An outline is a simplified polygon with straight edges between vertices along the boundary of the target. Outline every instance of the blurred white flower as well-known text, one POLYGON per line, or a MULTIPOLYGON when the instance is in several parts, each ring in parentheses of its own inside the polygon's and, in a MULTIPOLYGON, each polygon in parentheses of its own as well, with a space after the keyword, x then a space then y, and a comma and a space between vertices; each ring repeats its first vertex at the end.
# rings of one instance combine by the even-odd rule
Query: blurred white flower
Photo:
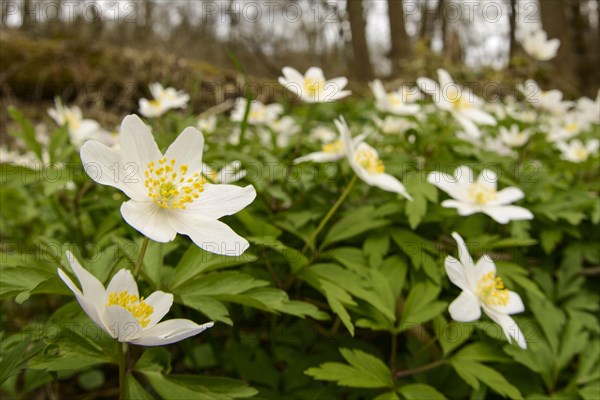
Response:
POLYGON ((575 163, 579 163, 587 161, 588 158, 596 154, 600 145, 600 141, 597 139, 592 139, 588 141, 585 145, 579 139, 574 139, 568 143, 562 142, 556 143, 556 147, 561 151, 561 158, 568 161, 575 163))
POLYGON ((547 61, 556 57, 558 49, 560 45, 560 39, 554 39, 548 40, 546 32, 540 28, 526 33, 524 37, 522 38, 521 43, 525 51, 533 58, 540 61, 547 61))
POLYGON ((537 108, 559 115, 566 113, 569 108, 574 104, 569 101, 563 101, 563 93, 559 90, 543 91, 535 81, 531 80, 527 80, 524 84, 518 86, 519 89, 525 97, 525 101, 537 108))
POLYGON ((84 119, 80 108, 76 106, 71 107, 67 107, 62 104, 59 98, 55 98, 55 108, 49 108, 47 111, 51 118, 60 126, 66 125, 68 129, 69 137, 72 144, 78 149, 87 140, 96 140, 108 146, 112 146, 115 142, 113 136, 108 132, 102 129, 100 125, 97 121, 90 119, 84 119))
POLYGON ((178 91, 171 87, 165 88, 159 83, 153 83, 148 86, 154 99, 150 100, 143 98, 139 100, 140 113, 147 118, 152 118, 161 116, 167 111, 171 109, 185 108, 190 98, 184 91, 178 91))
POLYGON ((489 114, 481 109, 486 105, 483 100, 472 93, 468 88, 464 88, 456 84, 446 70, 442 69, 438 69, 438 74, 439 84, 431 79, 427 78, 419 78, 417 82, 422 91, 431 95, 435 105, 440 109, 450 112, 454 117, 463 127, 466 133, 476 138, 480 137, 481 133, 476 124, 485 125, 496 125, 496 120, 489 114))
POLYGON ((300 132, 300 126, 296 122, 291 116, 285 116, 277 120, 273 121, 268 124, 269 128, 276 134, 276 143, 277 147, 282 148, 289 146, 290 138, 300 132))
POLYGON ((346 157, 352 169, 359 178, 369 185, 377 187, 386 191, 397 193, 412 201, 412 197, 407 192, 403 184, 396 178, 389 174, 385 173, 385 167, 376 150, 365 142, 363 137, 359 140, 353 140, 351 134, 350 130, 344 119, 340 118, 335 123, 340 133, 341 139, 346 157))
POLYGON ((481 319, 481 309, 495 322, 500 325, 507 339, 512 344, 512 337, 523 350, 527 348, 525 337, 515 322, 509 315, 520 313, 525 310, 522 300, 518 294, 505 288, 501 278, 497 277, 495 263, 488 255, 484 255, 474 264, 464 241, 458 233, 454 232, 452 236, 457 242, 460 261, 450 255, 445 258, 445 267, 449 280, 463 291, 449 306, 449 312, 453 320, 460 322, 471 322, 481 319))
POLYGON ((58 268, 58 275, 74 294, 77 300, 84 311, 97 325, 114 339, 136 345, 147 346, 156 346, 165 345, 177 342, 198 334, 214 325, 214 321, 199 325, 188 319, 173 319, 159 322, 168 312, 173 302, 173 295, 160 291, 156 291, 146 298, 139 296, 137 283, 128 269, 122 269, 113 276, 107 288, 93 275, 82 267, 71 253, 67 251, 67 258, 81 286, 81 291, 62 269, 58 268))
POLYGON ((214 115, 209 115, 205 117, 199 118, 197 122, 197 127, 200 131, 201 133, 206 134, 210 134, 215 132, 217 125, 217 116, 213 114, 214 115))
POLYGON ((528 130, 522 130, 516 125, 511 125, 510 129, 503 127, 499 127, 499 137, 502 142, 506 145, 510 147, 520 147, 524 145, 529 139, 532 133, 528 130))
POLYGON ((333 130, 328 127, 322 126, 318 126, 312 130, 310 136, 311 140, 316 141, 323 143, 328 143, 334 141, 338 134, 333 130))
POLYGON ((600 89, 595 101, 585 97, 580 98, 577 102, 576 109, 580 114, 588 123, 595 124, 600 124, 600 89))
POLYGON ((304 75, 295 69, 290 67, 284 67, 282 71, 284 76, 279 78, 279 83, 291 92, 299 96, 301 100, 307 103, 320 103, 333 102, 348 96, 352 93, 348 90, 344 90, 348 83, 347 78, 342 77, 326 80, 322 69, 315 67, 310 67, 304 75))
MULTIPOLYGON (((279 104, 275 103, 276 104, 265 105, 260 101, 256 100, 252 100, 250 106, 247 122, 251 125, 262 125, 271 123, 277 120, 283 111, 283 107, 279 104)), ((247 105, 247 100, 244 98, 237 98, 234 108, 231 113, 231 120, 235 122, 241 122, 244 118, 247 105)))
POLYGON ((377 127, 382 133, 387 134, 401 134, 410 129, 415 128, 417 125, 412 121, 402 118, 390 116, 386 116, 383 120, 377 117, 373 117, 373 121, 377 127))
POLYGON ((226 165, 221 169, 217 171, 213 169, 208 165, 204 163, 202 165, 202 174, 210 181, 214 183, 225 183, 225 184, 237 182, 246 176, 246 170, 241 169, 241 162, 236 160, 226 165))
POLYGON ((578 112, 570 112, 558 117, 550 117, 547 129, 548 131, 547 140, 552 143, 562 141, 566 141, 577 136, 581 133, 587 130, 590 126, 589 122, 578 112))
POLYGON ((380 112, 389 113, 397 115, 411 115, 416 113, 420 110, 420 106, 414 102, 422 99, 423 97, 418 88, 412 88, 407 86, 403 86, 396 91, 387 93, 382 82, 379 80, 375 80, 369 84, 370 87, 376 99, 376 107, 380 112))
MULTIPOLYGON (((346 155, 341 130, 327 143, 323 144, 320 151, 307 154, 294 160, 294 163, 313 162, 318 163, 333 162, 342 159, 346 155)), ((354 138, 353 141, 357 144, 363 141, 369 135, 369 131, 354 138)))
POLYGON ((240 255, 248 248, 248 242, 217 219, 236 213, 251 203, 257 195, 252 185, 244 187, 229 185, 217 185, 208 183, 201 177, 204 140, 203 135, 193 127, 186 128, 169 147, 164 155, 160 151, 148 127, 135 114, 124 118, 120 131, 120 153, 96 141, 87 141, 81 149, 81 158, 87 174, 98 183, 115 187, 125 193, 131 199, 121 205, 121 213, 126 222, 149 238, 158 242, 171 242, 178 233, 189 236, 196 245, 209 252, 227 255, 240 255))
POLYGON ((485 151, 490 152, 502 156, 507 156, 514 157, 517 155, 511 148, 507 146, 501 138, 497 137, 486 136, 480 144, 480 148, 485 151))
POLYGON ((512 220, 525 220, 533 218, 533 214, 528 210, 522 207, 510 205, 512 203, 525 197, 520 188, 510 187, 497 191, 497 185, 498 177, 492 170, 484 169, 476 180, 472 170, 466 166, 461 166, 454 171, 454 176, 440 172, 430 172, 426 180, 448 194, 453 199, 442 201, 441 206, 448 208, 456 208, 459 215, 466 216, 481 212, 486 214, 499 223, 504 224, 512 220))

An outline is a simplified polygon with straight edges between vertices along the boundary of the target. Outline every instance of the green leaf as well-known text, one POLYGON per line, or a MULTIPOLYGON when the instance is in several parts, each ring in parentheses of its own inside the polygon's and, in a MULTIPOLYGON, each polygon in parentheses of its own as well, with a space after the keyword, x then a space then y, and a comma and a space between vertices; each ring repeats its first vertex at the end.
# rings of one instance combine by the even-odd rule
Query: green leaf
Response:
POLYGON ((446 307, 448 303, 441 301, 436 301, 441 288, 430 283, 419 283, 414 285, 409 294, 403 307, 401 320, 398 326, 399 332, 406 330, 416 325, 430 320, 442 312, 446 307))
POLYGON ((446 398, 443 394, 438 391, 433 387, 429 385, 420 383, 415 383, 399 387, 398 392, 407 400, 420 400, 424 399, 431 400, 445 400, 446 398))
POLYGON ((42 160, 42 149, 40 144, 35 137, 35 129, 32 123, 14 106, 8 106, 7 111, 10 117, 18 124, 22 131, 8 131, 12 136, 23 141, 29 150, 33 151, 37 156, 39 160, 42 160))
POLYGON ((277 238, 281 235, 282 231, 278 228, 266 222, 264 218, 259 218, 251 213, 246 209, 244 209, 236 213, 235 215, 244 225, 253 236, 260 237, 270 237, 277 238))
POLYGON ((42 350, 42 347, 38 346, 32 351, 26 351, 30 344, 30 338, 26 337, 24 340, 18 343, 8 351, 2 351, 2 358, 0 361, 0 384, 4 383, 9 377, 20 372, 22 368, 20 364, 24 363, 38 352, 42 350))
POLYGON ((252 397, 257 394, 256 390, 246 385, 244 382, 228 378, 199 376, 200 375, 175 375, 165 376, 156 372, 143 372, 150 384, 159 395, 166 399, 177 399, 226 400, 252 397))
POLYGON ((146 348, 146 349, 142 355, 135 364, 134 369, 141 372, 163 372, 168 374, 171 368, 170 364, 171 360, 171 355, 166 349, 159 347, 146 348))
POLYGON ((482 362, 500 362, 505 363, 511 361, 511 358, 506 355, 497 345, 489 343, 479 342, 468 345, 451 357, 454 362, 475 361, 482 362))
POLYGON ((374 217, 375 207, 368 206, 353 211, 334 224, 325 237, 321 246, 323 248, 331 244, 349 239, 369 231, 389 225, 389 221, 384 219, 379 219, 374 217))
POLYGON ((405 213, 408 219, 411 229, 416 229, 427 212, 427 200, 437 204, 438 198, 438 193, 436 187, 425 181, 420 174, 413 174, 406 177, 405 184, 408 192, 412 197, 414 201, 407 201, 405 209, 405 213))
POLYGON ((257 245, 266 247, 274 250, 281 254, 290 266, 292 274, 295 274, 303 268, 308 265, 309 261, 300 251, 285 245, 273 237, 251 237, 247 240, 257 245))
POLYGON ((522 398, 521 394, 517 388, 511 384, 499 373, 493 369, 481 363, 473 361, 452 361, 451 364, 457 373, 462 378, 471 386, 476 390, 479 388, 479 381, 481 381, 493 390, 504 397, 508 397, 512 399, 518 399, 522 398))
POLYGON ((391 373, 386 365, 378 358, 361 350, 341 348, 340 352, 348 364, 344 364, 335 362, 326 362, 317 367, 310 368, 304 373, 318 380, 332 381, 341 386, 361 388, 393 388, 393 382, 391 373))
POLYGON ((173 292, 178 287, 196 278, 203 273, 220 269, 236 266, 255 261, 256 257, 246 252, 240 256, 229 256, 210 253, 203 250, 196 245, 192 244, 181 259, 175 269, 168 286, 169 290, 173 292))
POLYGON ((132 374, 127 374, 125 382, 125 400, 154 400, 154 397, 147 392, 135 378, 132 374))
POLYGON ((546 254, 550 254, 556 247, 563 237, 561 229, 545 229, 541 231, 540 238, 541 245, 544 250, 546 254))

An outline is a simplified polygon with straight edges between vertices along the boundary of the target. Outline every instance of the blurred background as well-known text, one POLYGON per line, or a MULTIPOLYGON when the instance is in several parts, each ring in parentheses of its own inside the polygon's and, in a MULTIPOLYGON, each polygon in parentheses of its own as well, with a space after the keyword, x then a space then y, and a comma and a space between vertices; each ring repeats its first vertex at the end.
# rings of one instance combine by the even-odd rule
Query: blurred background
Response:
MULTIPOLYGON (((265 101, 275 100, 281 92, 276 82, 282 67, 288 65, 304 70, 313 65, 322 67, 328 77, 348 76, 353 89, 360 94, 375 76, 398 84, 413 82, 419 76, 434 76, 436 68, 445 67, 461 82, 494 82, 494 89, 485 91, 484 96, 515 94, 514 84, 532 76, 545 89, 562 89, 568 97, 585 95, 595 98, 600 78, 600 26, 599 0, 228 0, 136 1, 2 0, 0 86, 2 126, 6 123, 6 104, 16 104, 32 117, 43 115, 55 96, 85 106, 86 112, 104 122, 116 122, 123 113, 135 111, 139 97, 148 96, 148 83, 155 81, 191 92, 195 111, 242 94, 244 85, 251 83, 256 96, 265 101), (541 25, 551 38, 561 40, 558 56, 550 62, 540 63, 528 57, 520 47, 519 37, 541 25), (241 69, 249 76, 244 80, 241 69)), ((475 92, 482 93, 482 88, 472 85, 475 92)))

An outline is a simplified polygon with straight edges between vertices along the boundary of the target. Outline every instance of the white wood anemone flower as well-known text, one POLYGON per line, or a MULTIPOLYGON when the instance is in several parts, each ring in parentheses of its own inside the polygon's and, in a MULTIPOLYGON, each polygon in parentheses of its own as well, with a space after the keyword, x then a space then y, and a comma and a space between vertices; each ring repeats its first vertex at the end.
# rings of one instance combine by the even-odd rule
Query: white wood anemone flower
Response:
POLYGON ((503 144, 512 148, 518 147, 522 147, 529 139, 531 135, 531 131, 527 130, 521 130, 518 125, 512 124, 510 128, 502 127, 499 128, 499 137, 503 144))
POLYGON ((215 132, 217 127, 217 116, 215 115, 207 115, 209 116, 202 117, 197 120, 197 127, 200 131, 201 133, 206 134, 211 134, 215 132))
POLYGON ((408 193, 402 183, 392 175, 385 173, 385 167, 376 150, 365 142, 363 136, 358 140, 353 140, 351 134, 349 127, 344 119, 340 117, 335 123, 340 133, 345 155, 351 167, 357 176, 370 186, 374 186, 386 191, 399 194, 412 202, 412 198, 408 193))
POLYGON ((83 114, 80 108, 76 106, 68 107, 63 105, 59 98, 55 98, 55 108, 49 108, 47 111, 50 117, 60 126, 66 125, 68 130, 70 141, 78 150, 86 140, 96 140, 109 146, 113 146, 117 140, 107 131, 103 129, 98 122, 92 119, 84 119, 83 114))
POLYGON ((307 103, 324 103, 337 101, 350 95, 352 91, 344 90, 348 83, 348 79, 344 77, 338 77, 327 81, 321 68, 315 67, 310 67, 304 75, 295 69, 290 67, 284 67, 282 71, 284 76, 278 79, 279 83, 291 92, 297 95, 303 101, 307 103))
POLYGON ((148 118, 154 118, 162 115, 170 109, 185 108, 190 98, 184 91, 178 91, 171 87, 165 88, 159 83, 153 83, 148 86, 154 99, 150 100, 145 98, 139 99, 139 113, 148 118))
MULTIPOLYGON (((338 139, 333 139, 328 142, 323 144, 320 151, 314 152, 298 158, 294 160, 294 163, 313 162, 318 163, 335 162, 343 159, 346 153, 343 141, 343 134, 336 120, 336 125, 338 128, 338 139)), ((369 136, 369 132, 366 132, 352 139, 355 144, 358 144, 363 141, 369 136)))
POLYGON ((241 255, 249 246, 247 241, 218 219, 224 216, 236 213, 251 203, 257 195, 253 186, 240 187, 232 185, 210 184, 202 177, 202 156, 204 144, 203 135, 193 127, 186 128, 169 147, 164 155, 160 151, 149 128, 135 114, 124 118, 120 130, 120 153, 94 141, 86 142, 80 152, 83 165, 88 175, 98 183, 114 187, 125 193, 131 199, 121 205, 121 214, 127 223, 149 238, 158 242, 172 241, 178 233, 189 236, 196 245, 209 252, 226 255, 241 255))
POLYGON ((418 78, 417 83, 422 91, 431 95, 434 103, 439 109, 447 111, 462 125, 466 133, 475 138, 481 137, 481 133, 476 124, 493 126, 497 124, 496 119, 491 115, 483 110, 485 103, 482 99, 475 95, 468 89, 460 86, 453 81, 449 73, 443 69, 437 69, 439 84, 433 80, 428 78, 418 78))
POLYGON ((481 309, 495 322, 500 325, 507 339, 512 344, 512 337, 523 350, 527 348, 525 337, 510 315, 522 312, 526 309, 519 294, 505 288, 501 278, 496 276, 496 268, 492 259, 487 255, 482 256, 478 261, 474 263, 462 238, 458 233, 454 232, 451 236, 457 241, 460 261, 450 255, 445 258, 445 268, 450 281, 463 291, 449 306, 449 312, 453 320, 460 322, 472 322, 481 318, 481 309))
POLYGON ((526 220, 533 219, 533 214, 525 208, 510 204, 525 197, 521 189, 514 187, 508 187, 498 191, 497 186, 498 177, 495 172, 485 168, 475 180, 473 172, 468 166, 461 166, 455 170, 453 176, 440 172, 435 171, 428 174, 427 181, 447 193, 452 199, 444 200, 441 205, 447 208, 456 208, 459 215, 466 216, 481 212, 489 216, 497 222, 503 224, 513 220, 526 220))
POLYGON ((559 142, 555 145, 561 152, 561 159, 575 163, 579 163, 587 161, 592 156, 596 154, 600 145, 600 141, 597 139, 590 139, 584 146, 583 142, 578 139, 574 139, 568 143, 564 142, 559 142))
POLYGON ((74 294, 85 313, 102 329, 119 342, 124 342, 144 346, 157 346, 170 344, 198 334, 213 326, 214 322, 199 325, 189 319, 173 319, 159 322, 168 312, 173 302, 173 294, 157 291, 146 298, 139 296, 137 284, 130 271, 126 269, 122 269, 115 274, 106 288, 102 284, 98 279, 80 265, 71 253, 67 251, 67 258, 81 286, 81 291, 62 269, 58 268, 58 275, 74 294))
POLYGON ((554 39, 548 40, 546 32, 541 29, 536 29, 525 34, 521 41, 524 50, 533 58, 540 61, 548 61, 556 57, 560 44, 560 39, 554 39))
POLYGON ((520 92, 524 95, 525 99, 523 99, 534 107, 558 115, 563 115, 573 106, 573 102, 569 101, 563 101, 563 93, 559 90, 550 90, 546 91, 542 90, 536 82, 530 79, 523 84, 517 86, 520 92))
MULTIPOLYGON (((247 120, 248 124, 253 125, 263 125, 272 123, 278 119, 283 112, 283 106, 277 103, 266 105, 260 101, 256 100, 251 100, 250 108, 247 120)), ((243 98, 238 98, 235 103, 234 108, 231 113, 231 120, 235 122, 241 122, 244 118, 247 105, 247 99, 243 98)))
POLYGON ((369 83, 369 85, 375 97, 377 109, 382 112, 398 115, 413 115, 420 111, 420 105, 413 102, 422 99, 422 93, 416 88, 411 88, 403 85, 399 90, 388 93, 385 89, 383 84, 379 79, 369 83))
POLYGON ((202 174, 210 181, 214 183, 225 183, 225 184, 237 182, 246 176, 247 171, 242 169, 242 165, 240 161, 237 160, 227 164, 219 170, 214 169, 207 164, 203 163, 202 166, 202 174))

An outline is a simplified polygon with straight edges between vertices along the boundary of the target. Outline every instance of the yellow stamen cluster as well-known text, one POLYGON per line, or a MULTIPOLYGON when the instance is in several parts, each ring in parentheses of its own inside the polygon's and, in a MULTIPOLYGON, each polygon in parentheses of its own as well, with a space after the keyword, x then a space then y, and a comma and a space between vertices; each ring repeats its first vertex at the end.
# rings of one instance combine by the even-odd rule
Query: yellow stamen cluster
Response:
POLYGON ((172 158, 169 162, 165 157, 158 161, 158 165, 154 162, 149 163, 145 172, 145 186, 148 190, 148 196, 159 206, 163 208, 180 209, 186 209, 186 204, 194 201, 204 189, 203 185, 205 182, 197 171, 190 177, 188 177, 188 166, 185 164, 180 165, 179 168, 175 168, 176 160, 172 158))
POLYGON ((567 132, 572 133, 576 133, 579 129, 579 124, 578 124, 574 122, 574 123, 567 124, 564 128, 567 132))
POLYGON ((508 304, 509 296, 509 291, 505 287, 501 278, 499 277, 495 277, 495 272, 491 271, 482 276, 478 282, 477 293, 481 300, 488 305, 505 306, 508 304))
POLYGON ((467 96, 463 95, 460 90, 453 86, 448 89, 446 93, 448 101, 453 104, 455 108, 460 109, 468 109, 473 107, 473 104, 468 100, 467 96))
POLYGON ((141 326, 145 328, 149 323, 154 310, 153 307, 145 303, 143 297, 138 299, 138 295, 129 294, 126 290, 119 293, 113 292, 109 293, 109 298, 106 306, 112 306, 117 305, 127 310, 137 319, 141 326))
POLYGON ((391 104, 395 106, 401 105, 403 102, 399 95, 392 93, 393 94, 388 94, 387 97, 391 104))
POLYGON ((359 147, 354 155, 354 161, 363 168, 371 175, 377 175, 381 174, 385 172, 385 167, 379 157, 376 151, 372 148, 363 144, 359 147))
POLYGON ((304 78, 304 88, 308 94, 309 95, 314 97, 315 96, 323 90, 325 86, 325 82, 321 80, 317 80, 308 78, 304 78))
POLYGON ((469 191, 469 196, 471 200, 481 205, 485 205, 497 199, 497 191, 494 189, 479 183, 473 183, 469 188, 468 193, 469 191))
POLYGON ((587 149, 583 148, 577 148, 573 150, 573 154, 576 159, 578 160, 585 161, 589 157, 589 153, 587 149))
POLYGON ((339 139, 335 141, 330 143, 324 144, 322 147, 322 151, 326 153, 343 153, 344 151, 344 146, 342 140, 339 139))

